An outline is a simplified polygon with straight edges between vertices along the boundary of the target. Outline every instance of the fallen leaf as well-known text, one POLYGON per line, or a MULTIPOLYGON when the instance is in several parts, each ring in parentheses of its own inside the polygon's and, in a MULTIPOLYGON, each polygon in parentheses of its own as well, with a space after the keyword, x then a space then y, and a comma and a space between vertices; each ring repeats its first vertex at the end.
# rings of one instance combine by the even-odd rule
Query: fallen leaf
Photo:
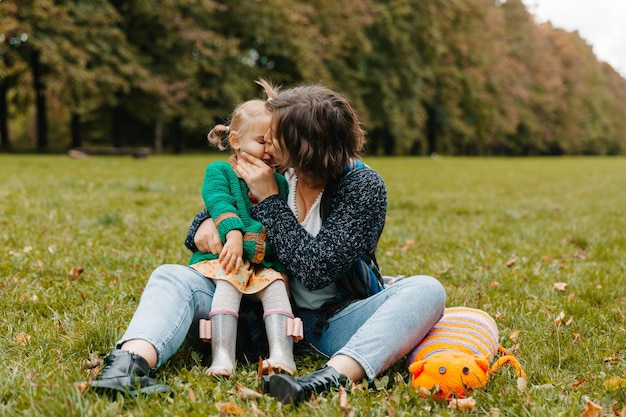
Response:
POLYGON ((508 260, 505 265, 510 268, 511 267, 512 267, 516 264, 517 260, 514 258, 512 258, 508 260))
POLYGON ((79 278, 83 271, 84 270, 83 267, 77 266, 72 268, 71 268, 69 276, 70 276, 70 280, 74 281, 79 278))
POLYGON ((496 281, 494 281, 490 283, 490 288, 496 288, 500 286, 500 283, 496 281))
POLYGON ((243 414, 244 410, 240 407, 236 405, 229 402, 225 402, 223 403, 217 403, 215 404, 216 406, 220 412, 220 416, 233 415, 238 415, 243 414))
POLYGON ((31 336, 23 332, 22 332, 17 335, 17 344, 20 345, 25 345, 25 344, 30 342, 31 338, 31 336))
POLYGON ((581 416, 584 417, 595 417, 599 416, 601 411, 604 408, 594 403, 588 399, 586 399, 585 409, 583 411, 581 416))
POLYGON ((567 297, 567 301, 570 302, 575 298, 575 294, 574 293, 570 293, 567 297))
POLYGON ((85 392, 89 387, 89 381, 82 381, 84 382, 80 382, 74 383, 74 387, 79 390, 79 391, 81 394, 85 392))
POLYGON ((237 384, 236 388, 237 392, 242 399, 259 398, 263 397, 263 395, 256 391, 238 384, 237 384))
POLYGON ((573 321, 574 320, 573 317, 570 317, 565 323, 566 326, 569 326, 573 321))
POLYGON ((413 240, 407 240, 403 246, 402 246, 400 250, 403 252, 406 252, 411 246, 415 244, 415 241, 413 240))
POLYGON ((103 365, 103 360, 100 355, 96 354, 97 353, 90 352, 89 355, 89 359, 85 364, 85 368, 87 369, 91 369, 97 367, 99 367, 103 365))
POLYGON ((581 335, 579 333, 573 332, 572 335, 573 340, 571 341, 575 342, 579 341, 581 339, 581 335))
POLYGON ((197 401, 196 400, 195 391, 192 389, 190 389, 188 395, 189 399, 193 402, 197 401))
POLYGON ((342 412, 343 415, 345 416, 348 411, 348 398, 347 393, 344 387, 340 385, 339 390, 339 395, 338 393, 339 399, 339 407, 342 412))
POLYGON ((255 402, 250 402, 250 406, 253 412, 253 414, 255 417, 260 415, 262 414, 256 405, 255 402))
POLYGON ((462 411, 466 411, 468 410, 472 411, 476 409, 476 402, 473 397, 466 397, 468 398, 456 399, 452 399, 447 407, 450 409, 462 411))
POLYGON ((494 314, 494 318, 499 321, 502 320, 503 316, 501 313, 497 312, 494 314))
POLYGON ((573 383, 573 387, 576 388, 581 385, 586 381, 586 378, 582 377, 584 378, 582 378, 578 380, 573 383))
POLYGON ((565 314, 562 310, 557 316, 554 321, 555 325, 558 326, 562 323, 565 316, 565 314))
POLYGON ((520 330, 515 330, 509 335, 510 339, 515 341, 519 336, 521 332, 520 330))
POLYGON ((262 379, 263 373, 263 363, 262 365, 263 360, 262 357, 259 356, 258 362, 257 373, 257 379, 262 379))
POLYGON ((563 282, 557 282, 553 284, 553 289, 559 291, 565 291, 566 287, 567 289, 568 284, 563 282))

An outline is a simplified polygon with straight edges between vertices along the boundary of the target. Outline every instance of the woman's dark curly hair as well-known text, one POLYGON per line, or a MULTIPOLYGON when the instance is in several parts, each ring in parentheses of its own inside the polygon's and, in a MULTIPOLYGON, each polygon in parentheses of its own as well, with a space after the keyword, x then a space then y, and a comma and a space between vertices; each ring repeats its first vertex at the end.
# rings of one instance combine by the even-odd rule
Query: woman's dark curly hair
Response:
POLYGON ((342 174, 344 167, 351 159, 359 158, 365 144, 365 133, 355 111, 343 96, 321 85, 312 85, 292 88, 278 93, 275 97, 268 100, 267 107, 272 114, 272 122, 273 134, 285 151, 285 159, 280 165, 294 168, 299 175, 313 181, 325 182, 342 174))

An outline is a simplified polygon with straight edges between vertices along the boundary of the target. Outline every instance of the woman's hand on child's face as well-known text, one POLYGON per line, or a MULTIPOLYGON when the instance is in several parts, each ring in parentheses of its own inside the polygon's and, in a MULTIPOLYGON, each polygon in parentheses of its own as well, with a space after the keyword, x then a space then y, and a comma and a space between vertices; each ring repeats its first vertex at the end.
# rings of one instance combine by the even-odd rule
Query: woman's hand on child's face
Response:
POLYGON ((202 222, 198 228, 194 237, 194 242, 199 251, 206 253, 211 253, 215 255, 220 254, 223 248, 223 245, 213 219, 209 218, 202 222))
POLYGON ((239 176, 245 181, 249 188, 251 193, 256 199, 259 202, 270 196, 279 192, 274 175, 274 170, 260 159, 243 152, 241 152, 237 161, 236 170, 239 176))

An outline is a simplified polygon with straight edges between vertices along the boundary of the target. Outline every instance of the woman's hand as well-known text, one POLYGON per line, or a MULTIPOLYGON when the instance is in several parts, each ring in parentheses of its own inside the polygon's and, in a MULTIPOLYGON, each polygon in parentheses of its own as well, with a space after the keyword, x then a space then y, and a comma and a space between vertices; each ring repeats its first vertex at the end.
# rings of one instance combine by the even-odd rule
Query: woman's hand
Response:
POLYGON ((245 181, 249 188, 251 193, 255 198, 259 202, 272 195, 280 193, 274 175, 274 169, 260 159, 241 151, 237 160, 236 171, 239 176, 245 181))
POLYGON ((209 218, 201 223, 194 237, 194 242, 199 251, 205 253, 220 254, 223 248, 221 240, 213 219, 209 218))

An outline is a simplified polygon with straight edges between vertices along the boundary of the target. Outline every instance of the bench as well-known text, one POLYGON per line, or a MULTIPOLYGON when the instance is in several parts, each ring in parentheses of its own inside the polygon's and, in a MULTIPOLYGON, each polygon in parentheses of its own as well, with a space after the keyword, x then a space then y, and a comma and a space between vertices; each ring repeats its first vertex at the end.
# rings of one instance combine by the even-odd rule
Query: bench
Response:
POLYGON ((85 157, 89 155, 131 155, 136 158, 141 159, 147 158, 151 153, 151 149, 148 147, 82 147, 78 148, 71 148, 68 155, 75 157, 85 157))

